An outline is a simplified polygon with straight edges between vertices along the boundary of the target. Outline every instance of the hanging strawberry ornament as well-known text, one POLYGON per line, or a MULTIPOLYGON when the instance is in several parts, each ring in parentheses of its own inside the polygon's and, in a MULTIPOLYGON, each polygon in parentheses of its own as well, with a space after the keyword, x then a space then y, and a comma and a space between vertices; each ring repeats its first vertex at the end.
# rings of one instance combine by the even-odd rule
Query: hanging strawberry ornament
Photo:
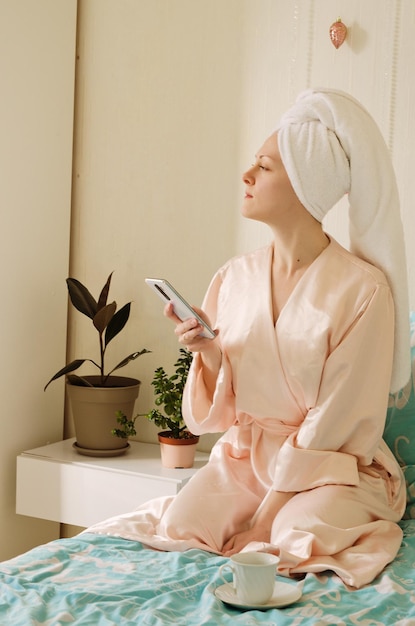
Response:
POLYGON ((343 44, 346 38, 347 34, 347 27, 343 23, 339 17, 337 21, 332 24, 329 31, 331 41, 337 50, 342 44, 343 44))

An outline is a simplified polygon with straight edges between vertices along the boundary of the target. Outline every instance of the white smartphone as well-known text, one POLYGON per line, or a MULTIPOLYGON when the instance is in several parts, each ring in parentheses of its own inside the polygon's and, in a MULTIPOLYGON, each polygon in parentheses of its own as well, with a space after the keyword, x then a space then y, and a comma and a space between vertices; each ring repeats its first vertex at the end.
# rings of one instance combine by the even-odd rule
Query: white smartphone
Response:
POLYGON ((203 328, 201 335, 212 340, 216 336, 214 332, 181 295, 174 288, 167 280, 155 278, 146 278, 145 281, 165 303, 172 302, 173 304, 175 313, 179 319, 183 321, 190 318, 196 318, 203 328))

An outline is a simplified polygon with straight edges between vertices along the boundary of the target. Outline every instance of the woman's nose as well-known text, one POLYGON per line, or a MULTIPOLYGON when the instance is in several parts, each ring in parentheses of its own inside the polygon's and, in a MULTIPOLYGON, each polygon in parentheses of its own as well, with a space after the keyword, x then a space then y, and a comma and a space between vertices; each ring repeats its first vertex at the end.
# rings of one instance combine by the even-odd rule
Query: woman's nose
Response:
POLYGON ((242 179, 245 184, 252 184, 254 179, 253 172, 254 166, 250 166, 252 167, 250 168, 243 174, 242 179))

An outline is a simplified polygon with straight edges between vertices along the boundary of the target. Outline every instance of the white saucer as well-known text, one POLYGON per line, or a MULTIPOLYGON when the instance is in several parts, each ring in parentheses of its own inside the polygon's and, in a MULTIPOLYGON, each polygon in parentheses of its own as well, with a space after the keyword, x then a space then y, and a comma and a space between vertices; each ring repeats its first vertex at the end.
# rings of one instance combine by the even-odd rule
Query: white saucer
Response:
POLYGON ((272 596, 268 602, 264 604, 251 604, 247 605, 239 600, 236 595, 236 591, 231 583, 227 583, 217 587, 214 591, 215 596, 223 602, 238 608, 245 609, 267 610, 274 608, 280 608, 293 603, 299 600, 302 594, 302 590, 301 586, 278 582, 275 582, 274 591, 272 596))

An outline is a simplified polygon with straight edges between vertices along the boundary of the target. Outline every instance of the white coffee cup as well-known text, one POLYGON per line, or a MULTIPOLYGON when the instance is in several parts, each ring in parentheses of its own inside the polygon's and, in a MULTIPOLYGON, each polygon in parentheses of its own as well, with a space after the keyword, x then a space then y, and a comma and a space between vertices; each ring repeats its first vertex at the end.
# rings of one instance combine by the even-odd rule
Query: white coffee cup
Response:
POLYGON ((228 582, 224 577, 223 574, 227 569, 232 571, 233 575, 233 585, 238 601, 248 604, 266 604, 272 596, 274 589, 275 582, 276 568, 279 558, 273 554, 257 552, 248 552, 244 553, 239 553, 231 556, 229 562, 222 565, 218 571, 223 581, 228 582))

